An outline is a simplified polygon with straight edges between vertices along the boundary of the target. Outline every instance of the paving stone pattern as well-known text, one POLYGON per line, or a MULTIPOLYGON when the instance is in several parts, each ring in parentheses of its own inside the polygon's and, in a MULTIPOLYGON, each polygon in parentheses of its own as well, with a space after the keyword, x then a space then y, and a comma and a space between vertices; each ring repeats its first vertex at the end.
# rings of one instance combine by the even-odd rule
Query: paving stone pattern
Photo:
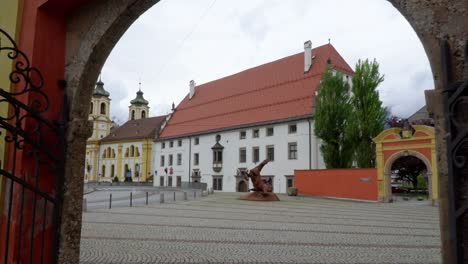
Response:
POLYGON ((280 196, 281 202, 254 202, 237 200, 238 194, 217 193, 193 200, 162 204, 154 203, 148 206, 120 207, 110 209, 94 209, 84 213, 81 246, 81 263, 260 263, 419 263, 424 264, 441 263, 440 239, 437 208, 426 204, 413 202, 388 204, 355 202, 307 197, 294 197, 280 196))

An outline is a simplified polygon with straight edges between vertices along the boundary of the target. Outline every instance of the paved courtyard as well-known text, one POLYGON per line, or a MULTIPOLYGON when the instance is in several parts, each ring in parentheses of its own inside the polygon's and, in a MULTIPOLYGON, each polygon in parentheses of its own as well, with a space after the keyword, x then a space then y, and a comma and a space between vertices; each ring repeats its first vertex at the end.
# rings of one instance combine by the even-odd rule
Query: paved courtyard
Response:
POLYGON ((155 203, 145 206, 89 209, 83 216, 83 223, 81 249, 81 263, 268 263, 419 263, 423 264, 440 263, 440 244, 437 207, 414 202, 387 204, 353 202, 307 197, 294 197, 280 196, 281 202, 253 202, 237 200, 238 194, 215 193, 206 197, 161 204, 155 203))

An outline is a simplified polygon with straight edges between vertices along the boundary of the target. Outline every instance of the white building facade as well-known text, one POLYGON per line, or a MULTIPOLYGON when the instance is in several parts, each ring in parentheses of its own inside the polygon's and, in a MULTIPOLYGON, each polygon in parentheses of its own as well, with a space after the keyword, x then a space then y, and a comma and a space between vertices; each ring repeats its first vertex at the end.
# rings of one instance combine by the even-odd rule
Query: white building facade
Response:
POLYGON ((294 169, 321 169, 325 167, 319 151, 319 142, 313 133, 313 119, 310 117, 305 119, 298 119, 246 127, 191 136, 155 142, 153 163, 158 177, 154 180, 155 186, 177 186, 177 180, 187 182, 198 182, 207 183, 208 187, 215 190, 231 192, 244 191, 253 188, 250 182, 244 181, 238 174, 238 170, 251 169, 266 158, 271 161, 262 169, 262 175, 265 179, 272 178, 274 191, 280 193, 285 193, 288 187, 294 186, 294 169), (223 149, 212 149, 218 142, 223 149), (221 156, 215 152, 222 152, 221 156))
POLYGON ((231 192, 245 192, 252 188, 251 183, 241 177, 239 171, 251 169, 265 159, 270 161, 263 169, 261 173, 265 180, 272 179, 274 192, 285 193, 288 187, 294 186, 294 170, 315 169, 325 169, 324 163, 320 152, 320 142, 314 134, 314 109, 315 97, 319 88, 322 75, 328 68, 342 72, 347 79, 355 73, 330 43, 313 49, 312 43, 307 41, 302 52, 207 83, 197 86, 194 81, 190 81, 188 94, 166 119, 154 144, 152 168, 155 186, 179 186, 184 182, 200 182, 215 190, 231 192))

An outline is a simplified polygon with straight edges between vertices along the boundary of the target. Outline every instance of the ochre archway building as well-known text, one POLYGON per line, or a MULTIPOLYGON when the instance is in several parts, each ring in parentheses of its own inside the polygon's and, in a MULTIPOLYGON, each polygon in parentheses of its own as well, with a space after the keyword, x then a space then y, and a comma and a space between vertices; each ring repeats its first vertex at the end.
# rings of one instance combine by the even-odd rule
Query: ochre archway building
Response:
POLYGON ((428 178, 428 190, 430 199, 435 203, 438 201, 438 174, 436 154, 435 132, 433 127, 422 125, 413 125, 409 131, 401 128, 390 128, 383 131, 374 139, 376 146, 377 177, 378 181, 378 194, 379 200, 387 202, 391 200, 391 168, 394 162, 398 159, 405 156, 413 156, 421 160, 426 166, 427 171, 425 173, 428 178))

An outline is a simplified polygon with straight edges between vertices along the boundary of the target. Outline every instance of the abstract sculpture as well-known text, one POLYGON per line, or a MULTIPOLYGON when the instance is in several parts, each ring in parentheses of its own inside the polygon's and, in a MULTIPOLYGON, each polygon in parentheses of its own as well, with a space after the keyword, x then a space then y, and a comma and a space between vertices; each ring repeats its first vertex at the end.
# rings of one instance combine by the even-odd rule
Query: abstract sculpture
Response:
POLYGON ((260 201, 279 201, 279 198, 271 191, 273 190, 272 179, 264 180, 261 177, 260 173, 262 169, 268 162, 268 160, 265 160, 254 168, 248 171, 241 172, 245 180, 251 180, 254 188, 250 189, 252 192, 246 195, 240 197, 241 200, 260 201))

